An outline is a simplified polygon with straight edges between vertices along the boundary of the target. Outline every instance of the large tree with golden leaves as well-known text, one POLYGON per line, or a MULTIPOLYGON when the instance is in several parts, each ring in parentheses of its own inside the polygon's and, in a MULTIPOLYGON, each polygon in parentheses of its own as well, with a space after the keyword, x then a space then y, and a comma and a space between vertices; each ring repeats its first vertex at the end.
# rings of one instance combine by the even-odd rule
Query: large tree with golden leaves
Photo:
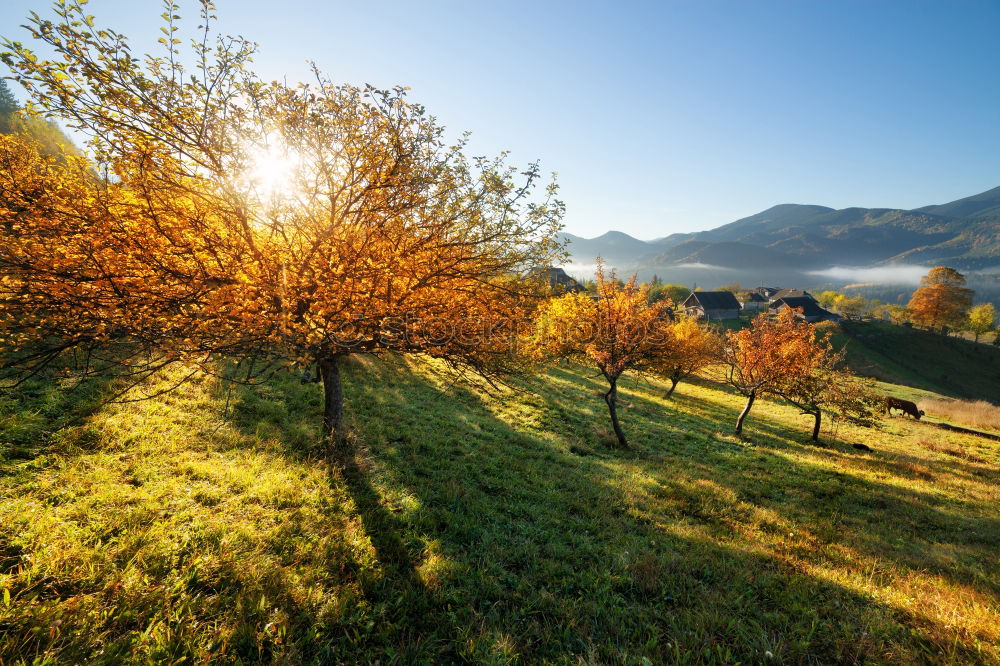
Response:
POLYGON ((543 358, 575 358, 595 366, 607 382, 608 388, 604 395, 617 441, 623 449, 629 446, 619 420, 617 410, 619 380, 625 372, 654 370, 657 360, 671 344, 669 311, 670 299, 648 303, 648 286, 639 286, 634 276, 627 283, 621 284, 613 272, 607 275, 599 262, 596 272, 596 294, 571 293, 549 300, 541 306, 536 316, 534 334, 529 344, 536 356, 543 358))
POLYGON ((966 279, 964 275, 951 267, 939 266, 930 270, 928 274, 921 279, 921 286, 913 294, 908 305, 912 320, 917 324, 931 328, 939 327, 943 330, 949 326, 954 327, 962 325, 972 302, 974 291, 965 287, 966 279))
POLYGON ((466 158, 463 140, 449 145, 434 118, 406 98, 404 89, 381 90, 334 84, 317 72, 314 84, 291 86, 260 81, 249 68, 256 45, 238 38, 212 36, 214 6, 201 1, 202 30, 185 53, 177 33, 177 6, 167 5, 162 53, 136 57, 125 35, 95 26, 80 0, 56 3, 52 20, 32 14, 27 30, 55 56, 47 60, 23 43, 5 40, 2 58, 40 109, 90 137, 91 162, 50 160, 16 137, 0 142, 0 287, 3 366, 8 372, 32 373, 75 350, 83 373, 102 371, 122 360, 137 376, 181 359, 210 369, 217 358, 238 359, 248 378, 276 362, 315 371, 325 388, 324 432, 332 441, 343 442, 341 360, 350 353, 421 352, 492 377, 510 368, 511 327, 532 305, 534 286, 520 277, 558 252, 554 239, 563 211, 552 184, 538 192, 540 173, 536 164, 520 172, 498 159, 466 158))

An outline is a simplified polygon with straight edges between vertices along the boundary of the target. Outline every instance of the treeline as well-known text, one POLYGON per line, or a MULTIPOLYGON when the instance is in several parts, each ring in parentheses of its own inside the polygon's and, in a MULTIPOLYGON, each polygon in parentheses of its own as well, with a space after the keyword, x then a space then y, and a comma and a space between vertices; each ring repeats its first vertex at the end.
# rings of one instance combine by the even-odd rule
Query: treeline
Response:
POLYGON ((858 295, 849 295, 833 291, 823 291, 816 297, 820 305, 848 317, 872 317, 889 320, 896 324, 917 326, 946 334, 952 332, 966 332, 972 334, 977 343, 982 336, 993 332, 994 343, 1000 345, 996 307, 990 302, 973 305, 974 291, 966 287, 966 277, 955 269, 944 266, 932 268, 921 281, 921 285, 913 294, 907 305, 886 304, 876 299, 868 299, 858 295))
POLYGON ((5 80, 0 79, 0 134, 9 135, 14 134, 30 137, 38 146, 40 152, 44 155, 58 157, 64 154, 77 155, 79 151, 73 143, 56 123, 27 113, 18 102, 5 80))

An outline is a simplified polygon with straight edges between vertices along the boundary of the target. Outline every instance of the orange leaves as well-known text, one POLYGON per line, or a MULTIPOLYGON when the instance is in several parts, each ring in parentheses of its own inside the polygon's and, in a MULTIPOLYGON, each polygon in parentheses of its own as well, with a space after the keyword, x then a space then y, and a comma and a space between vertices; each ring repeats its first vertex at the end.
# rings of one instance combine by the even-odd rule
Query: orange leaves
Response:
POLYGON ((972 303, 972 290, 964 287, 966 281, 963 275, 951 267, 940 266, 932 269, 921 281, 922 286, 915 291, 908 305, 913 321, 922 326, 933 327, 955 326, 961 324, 972 303))
POLYGON ((724 350, 724 357, 728 366, 728 378, 731 384, 742 392, 754 391, 760 393, 774 386, 777 382, 799 374, 806 374, 815 363, 819 351, 815 343, 813 326, 797 319, 793 311, 785 309, 772 319, 766 314, 757 315, 750 328, 728 332, 724 350))
POLYGON ((542 188, 537 164, 518 170, 499 159, 466 158, 464 140, 447 146, 441 126, 400 89, 388 91, 335 85, 318 73, 315 87, 262 82, 247 68, 254 44, 231 37, 208 49, 196 38, 188 65, 180 48, 175 58, 131 58, 124 37, 103 31, 84 20, 79 0, 69 0, 52 22, 31 18, 54 61, 38 59, 26 46, 9 43, 3 58, 42 109, 94 137, 89 147, 97 162, 47 162, 22 143, 6 137, 0 145, 0 332, 5 342, 56 341, 56 351, 83 345, 121 343, 167 359, 218 354, 254 363, 314 363, 356 352, 428 353, 491 376, 519 367, 512 349, 539 292, 524 276, 533 266, 549 264, 560 250, 555 237, 564 211, 553 184, 542 188), (259 146, 273 141, 295 166, 264 171, 259 146))
POLYGON ((655 370, 672 381, 671 394, 677 382, 718 361, 722 342, 719 336, 707 326, 692 318, 683 318, 669 327, 670 343, 663 348, 654 363, 655 370))
POLYGON ((669 342, 669 302, 647 303, 646 288, 637 286, 634 276, 628 283, 620 285, 613 274, 607 277, 600 266, 596 274, 597 284, 597 296, 584 293, 571 293, 549 300, 538 312, 532 348, 536 357, 575 356, 588 358, 609 378, 615 379, 628 369, 650 369, 669 342))

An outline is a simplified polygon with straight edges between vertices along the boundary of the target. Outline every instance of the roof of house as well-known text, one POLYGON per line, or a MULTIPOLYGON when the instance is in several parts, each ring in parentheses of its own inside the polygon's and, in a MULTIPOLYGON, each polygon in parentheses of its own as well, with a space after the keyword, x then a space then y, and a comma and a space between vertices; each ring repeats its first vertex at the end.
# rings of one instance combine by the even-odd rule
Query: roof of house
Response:
POLYGON ((746 298, 746 301, 751 302, 767 302, 767 298, 755 291, 749 293, 746 298))
POLYGON ((780 288, 762 286, 758 288, 757 287, 756 292, 764 296, 770 296, 780 291, 780 288))
POLYGON ((566 273, 563 268, 550 266, 546 268, 539 269, 538 273, 544 278, 548 280, 550 285, 553 289, 560 287, 569 292, 582 292, 586 289, 573 278, 566 273))
POLYGON ((684 301, 683 305, 687 307, 695 305, 700 305, 703 309, 708 310, 741 309, 741 306, 733 293, 728 291, 703 291, 701 292, 694 292, 684 301))
POLYGON ((806 297, 814 300, 811 294, 806 291, 798 289, 785 288, 780 290, 772 295, 771 299, 776 301, 776 300, 784 298, 791 298, 806 297))
POLYGON ((772 304, 772 309, 778 309, 782 304, 792 309, 801 309, 804 317, 821 317, 830 316, 835 317, 838 316, 821 307, 818 304, 812 297, 789 297, 780 299, 772 304))

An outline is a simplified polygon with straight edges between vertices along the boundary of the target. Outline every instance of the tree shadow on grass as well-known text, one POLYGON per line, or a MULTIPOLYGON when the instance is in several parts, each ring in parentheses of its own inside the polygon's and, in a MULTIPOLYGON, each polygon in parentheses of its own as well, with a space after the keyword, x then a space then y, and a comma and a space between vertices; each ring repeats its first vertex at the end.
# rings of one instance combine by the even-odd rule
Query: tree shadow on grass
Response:
MULTIPOLYGON (((404 647, 411 658, 434 660, 564 660, 575 654, 594 661, 626 662, 643 656, 651 660, 760 661, 767 650, 788 661, 852 661, 945 655, 945 644, 954 637, 952 658, 975 658, 969 637, 989 643, 992 637, 970 629, 963 637, 914 612, 889 606, 837 583, 808 574, 808 563, 826 558, 844 538, 830 521, 846 519, 855 536, 844 545, 871 558, 887 557, 897 566, 917 573, 928 566, 921 552, 895 548, 893 540, 915 537, 921 523, 940 523, 940 539, 971 548, 975 558, 986 558, 987 541, 955 537, 964 532, 996 533, 996 523, 958 516, 927 504, 925 494, 823 470, 781 454, 802 448, 782 426, 759 416, 755 421, 766 446, 750 449, 691 434, 689 425, 666 429, 656 418, 663 405, 629 394, 638 432, 661 434, 643 443, 642 454, 607 451, 577 456, 563 440, 604 412, 583 408, 572 392, 591 388, 591 380, 566 372, 567 390, 538 399, 521 396, 497 407, 465 387, 444 387, 397 360, 348 369, 348 406, 362 453, 343 467, 342 475, 387 574, 382 586, 367 586, 365 593, 378 601, 399 597, 389 614, 393 630, 372 640, 387 654, 404 647), (832 532, 809 537, 820 542, 820 552, 767 552, 737 533, 747 525, 765 534, 792 526, 810 533, 812 521, 825 523, 832 532), (535 413, 551 409, 565 425, 550 437, 547 417, 535 413), (762 522, 752 515, 756 505, 775 516, 762 522)), ((702 401, 685 407, 714 422, 731 412, 727 407, 702 401)), ((984 585, 961 573, 955 581, 981 590, 984 585)))
MULTIPOLYGON (((14 473, 16 468, 30 462, 52 450, 53 438, 61 429, 81 424, 98 411, 112 392, 113 379, 98 377, 89 378, 81 381, 64 379, 55 372, 48 372, 32 378, 16 389, 0 389, 0 476, 14 473)), ((76 438, 77 447, 86 445, 88 437, 76 438)))

